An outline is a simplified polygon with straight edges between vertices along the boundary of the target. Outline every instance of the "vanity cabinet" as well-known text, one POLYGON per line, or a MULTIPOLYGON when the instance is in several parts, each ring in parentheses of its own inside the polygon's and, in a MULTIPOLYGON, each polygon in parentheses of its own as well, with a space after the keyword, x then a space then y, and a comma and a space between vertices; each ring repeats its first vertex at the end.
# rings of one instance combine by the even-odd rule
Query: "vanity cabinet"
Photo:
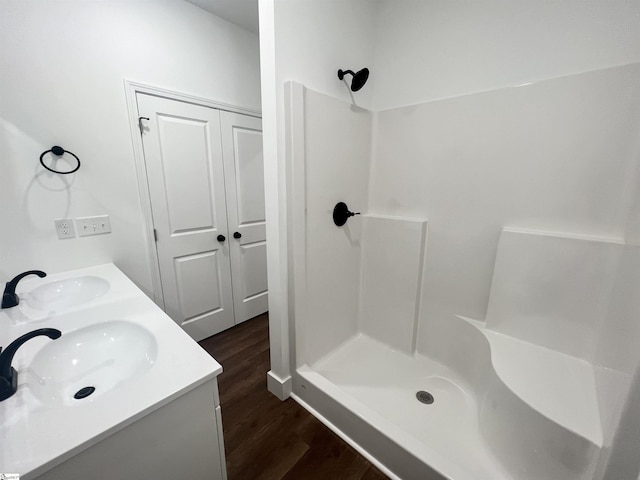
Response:
POLYGON ((224 480, 226 476, 222 423, 217 381, 223 367, 198 345, 113 264, 48 275, 44 280, 25 281, 18 293, 22 301, 17 307, 0 311, 0 323, 8 326, 2 345, 43 324, 63 332, 58 339, 34 339, 26 343, 16 352, 12 363, 19 375, 17 392, 0 403, 0 472, 19 473, 21 480, 130 479, 172 480, 182 478, 197 480, 224 480), (73 298, 49 298, 46 292, 62 289, 73 298), (90 395, 76 396, 87 387, 94 387, 90 395), (96 289, 96 285, 107 285, 107 289, 96 289), (78 287, 75 292, 69 289, 73 284, 78 287))
POLYGON ((139 479, 172 480, 183 478, 191 480, 226 480, 226 472, 221 418, 217 387, 217 380, 212 380, 178 397, 154 411, 128 425, 103 439, 94 439, 96 443, 36 478, 40 480, 100 479, 139 479), (212 408, 212 398, 215 398, 215 408, 212 408))

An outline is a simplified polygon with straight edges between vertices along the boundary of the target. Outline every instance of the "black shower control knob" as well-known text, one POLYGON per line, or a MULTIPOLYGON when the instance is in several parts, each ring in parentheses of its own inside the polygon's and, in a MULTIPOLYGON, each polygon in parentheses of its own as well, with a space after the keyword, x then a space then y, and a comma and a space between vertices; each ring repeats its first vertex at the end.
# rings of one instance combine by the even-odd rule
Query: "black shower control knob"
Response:
POLYGON ((221 234, 217 236, 217 240, 220 242, 224 242, 226 239, 227 238, 223 235, 221 234))
POLYGON ((347 205, 343 202, 338 202, 335 206, 333 212, 333 218, 335 225, 340 227, 346 224, 349 217, 362 214, 359 212, 353 212, 349 210, 347 205))
POLYGON ((239 239, 243 236, 242 235, 241 233, 236 231, 237 232, 234 232, 233 236, 235 239, 239 239))

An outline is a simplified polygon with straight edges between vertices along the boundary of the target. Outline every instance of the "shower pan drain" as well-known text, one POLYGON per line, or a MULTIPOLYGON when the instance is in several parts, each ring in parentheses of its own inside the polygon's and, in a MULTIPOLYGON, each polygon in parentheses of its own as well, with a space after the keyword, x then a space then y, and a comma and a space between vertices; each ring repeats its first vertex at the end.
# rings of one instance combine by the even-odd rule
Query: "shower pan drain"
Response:
POLYGON ((426 391, 419 391, 416 394, 416 398, 422 403, 427 404, 431 404, 435 401, 433 395, 426 391))

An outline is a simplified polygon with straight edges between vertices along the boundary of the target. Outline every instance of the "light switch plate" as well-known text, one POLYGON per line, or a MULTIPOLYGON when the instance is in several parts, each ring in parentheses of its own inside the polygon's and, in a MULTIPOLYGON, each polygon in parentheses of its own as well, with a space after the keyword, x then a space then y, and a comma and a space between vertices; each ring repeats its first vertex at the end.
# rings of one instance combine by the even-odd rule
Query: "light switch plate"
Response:
POLYGON ((111 227, 109 217, 108 215, 100 215, 102 216, 86 217, 82 217, 76 218, 79 236, 86 236, 104 234, 111 232, 111 227))
POLYGON ((56 230, 57 238, 62 239, 75 238, 75 233, 74 224, 72 219, 55 219, 54 222, 56 230))

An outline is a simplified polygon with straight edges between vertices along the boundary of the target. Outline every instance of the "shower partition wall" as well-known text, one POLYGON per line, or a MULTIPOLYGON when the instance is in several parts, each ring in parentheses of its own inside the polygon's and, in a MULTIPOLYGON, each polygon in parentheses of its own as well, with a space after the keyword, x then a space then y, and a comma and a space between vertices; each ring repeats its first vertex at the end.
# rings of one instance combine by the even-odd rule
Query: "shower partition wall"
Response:
POLYGON ((287 95, 296 106, 289 142, 297 155, 292 155, 290 169, 292 198, 290 215, 293 224, 302 226, 292 230, 294 280, 291 287, 294 292, 295 310, 309 320, 297 326, 295 358, 304 359, 302 363, 313 363, 357 333, 361 271, 360 264, 362 227, 360 216, 352 217, 342 230, 334 225, 332 214, 334 206, 341 200, 357 211, 362 211, 367 206, 372 117, 372 113, 362 109, 353 109, 350 105, 304 89, 301 85, 289 83, 287 95), (327 135, 315 135, 322 131, 327 135), (300 155, 307 159, 301 161, 300 155))
POLYGON ((637 199, 640 102, 640 63, 374 113, 291 83, 287 84, 291 239, 291 285, 295 334, 293 391, 296 398, 396 479, 523 479, 600 480, 604 477, 622 409, 639 359, 634 343, 640 340, 637 318, 640 275, 629 265, 638 265, 638 247, 627 244, 625 233, 637 199), (353 217, 341 228, 332 224, 332 207, 341 200, 364 215, 353 217))

